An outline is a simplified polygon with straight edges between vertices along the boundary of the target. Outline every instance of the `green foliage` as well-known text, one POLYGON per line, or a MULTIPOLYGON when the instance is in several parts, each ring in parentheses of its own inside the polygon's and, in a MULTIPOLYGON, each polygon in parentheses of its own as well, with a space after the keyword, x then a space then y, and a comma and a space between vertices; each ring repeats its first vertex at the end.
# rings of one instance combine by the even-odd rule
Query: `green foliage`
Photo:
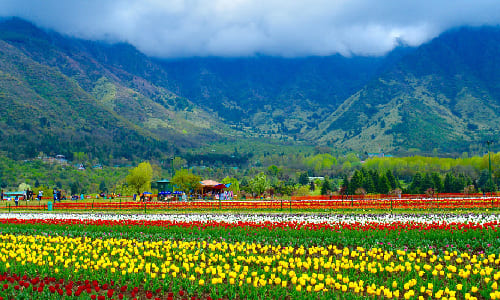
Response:
POLYGON ((240 189, 240 185, 237 179, 232 177, 225 177, 222 181, 221 183, 228 184, 232 184, 226 189, 233 191, 234 194, 239 193, 240 189))
POLYGON ((309 176, 307 172, 302 172, 304 173, 301 173, 299 177, 298 182, 301 185, 305 185, 309 184, 309 176))
POLYGON ((306 196, 310 194, 310 189, 308 185, 301 185, 295 189, 294 195, 299 196, 306 196))
MULTIPOLYGON (((174 163, 177 170, 187 164, 213 167, 254 165, 260 167, 277 166, 269 175, 280 179, 296 172, 310 171, 310 175, 348 175, 361 166, 360 157, 354 153, 335 157, 331 149, 354 149, 359 154, 381 147, 398 154, 432 153, 437 154, 481 153, 481 148, 474 147, 490 132, 494 136, 499 131, 497 102, 500 97, 497 86, 498 69, 488 67, 499 62, 487 49, 497 49, 499 30, 490 28, 451 33, 419 49, 412 49, 413 55, 397 55, 386 58, 360 57, 346 58, 341 56, 304 58, 300 60, 264 57, 229 60, 210 58, 161 62, 152 60, 127 44, 111 45, 68 38, 53 32, 48 33, 25 21, 13 19, 0 21, 2 49, 0 83, 1 137, 0 152, 15 160, 31 159, 41 151, 50 155, 63 154, 71 161, 95 160, 108 165, 129 165, 145 159, 163 161, 175 155, 183 157, 184 161, 174 163), (318 145, 313 156, 291 156, 304 148, 306 140, 318 145), (203 80, 208 69, 212 80, 203 80), (212 109, 226 122, 213 117, 212 109), (381 74, 376 72, 382 65, 386 71, 381 74), (260 94, 258 101, 248 95, 260 94), (244 148, 233 149, 236 142, 244 148), (282 106, 284 98, 291 104, 282 106)), ((428 173, 438 170, 415 170, 414 167, 433 168, 432 164, 402 166, 410 174, 393 173, 409 181, 416 171, 428 173)))
POLYGON ((153 168, 149 162, 141 162, 135 169, 130 170, 129 174, 126 178, 128 185, 133 188, 136 193, 139 194, 143 191, 147 191, 150 190, 151 181, 153 176, 153 168))
POLYGON ((317 173, 327 170, 331 169, 333 166, 337 164, 337 159, 330 154, 326 153, 324 154, 318 154, 308 158, 306 158, 305 163, 307 166, 311 168, 317 173))
POLYGON ((272 165, 268 167, 267 172, 270 176, 272 176, 276 177, 280 174, 281 170, 276 166, 274 165, 272 165))
POLYGON ((278 181, 274 187, 276 193, 280 195, 284 195, 291 196, 295 190, 295 185, 293 181, 278 181))
POLYGON ((187 193, 193 192, 198 190, 202 187, 200 182, 202 179, 198 176, 186 169, 182 169, 177 171, 176 171, 175 175, 172 179, 172 182, 177 190, 187 193))
POLYGON ((392 186, 390 181, 394 179, 394 175, 389 171, 381 174, 376 170, 369 170, 363 167, 360 170, 356 170, 350 180, 345 176, 344 177, 342 185, 343 189, 347 191, 351 195, 362 190, 367 193, 372 193, 387 194, 395 188, 392 187, 398 185, 394 182, 392 186), (389 180, 390 176, 391 180, 389 180))
POLYGON ((329 178, 325 178, 321 185, 321 195, 326 195, 334 191, 335 189, 332 184, 328 179, 329 178))
POLYGON ((249 183, 250 190, 257 195, 262 195, 269 187, 269 183, 266 176, 263 172, 261 172, 251 179, 249 183))
POLYGON ((29 189, 31 190, 31 186, 30 185, 25 183, 21 183, 20 185, 19 183, 18 190, 21 191, 25 191, 29 189))

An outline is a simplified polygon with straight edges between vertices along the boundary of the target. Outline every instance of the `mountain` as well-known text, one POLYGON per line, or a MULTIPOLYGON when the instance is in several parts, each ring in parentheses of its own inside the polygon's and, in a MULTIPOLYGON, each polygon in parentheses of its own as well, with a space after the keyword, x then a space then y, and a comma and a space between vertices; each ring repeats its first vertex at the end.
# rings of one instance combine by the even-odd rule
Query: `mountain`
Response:
POLYGON ((491 138, 498 138, 500 111, 500 58, 497 53, 500 48, 500 28, 462 28, 447 32, 403 57, 379 76, 374 78, 365 86, 350 97, 315 129, 309 132, 307 138, 353 149, 359 151, 375 152, 379 149, 400 153, 411 151, 419 153, 466 151, 491 138))
POLYGON ((269 134, 273 133, 300 137, 301 133, 316 126, 324 115, 328 114, 347 98, 364 85, 382 64, 385 59, 374 57, 358 57, 346 58, 339 55, 327 57, 310 57, 290 59, 275 57, 221 58, 194 58, 175 60, 164 60, 160 62, 169 75, 170 81, 168 87, 199 105, 211 109, 228 122, 252 129, 262 134, 269 134))
POLYGON ((416 48, 401 45, 383 57, 344 57, 337 55, 326 57, 284 58, 268 57, 233 58, 194 58, 158 61, 169 75, 168 88, 200 105, 212 110, 226 122, 248 132, 253 131, 259 135, 292 140, 302 140, 314 145, 321 144, 362 152, 376 152, 383 151, 398 154, 432 154, 439 153, 455 154, 467 151, 477 151, 486 140, 494 138, 499 129, 498 119, 499 83, 498 79, 500 72, 497 52, 499 48, 499 27, 482 27, 478 28, 460 28, 446 32, 428 43, 416 48))
POLYGON ((0 117, 0 152, 16 159, 28 159, 40 153, 66 155, 70 160, 75 152, 89 153, 105 164, 115 161, 171 157, 175 153, 183 153, 192 157, 215 146, 226 149, 225 153, 237 153, 235 142, 259 145, 254 138, 264 138, 264 143, 324 145, 362 152, 388 152, 396 154, 421 153, 457 153, 469 150, 498 133, 500 112, 500 58, 498 54, 500 43, 500 29, 495 27, 463 28, 452 30, 419 47, 399 47, 382 57, 344 57, 340 56, 289 58, 259 56, 234 58, 201 57, 168 60, 148 57, 130 45, 77 39, 39 28, 21 19, 13 18, 0 21, 0 104, 3 108, 0 117))
POLYGON ((181 148, 201 145, 200 140, 209 141, 217 138, 217 130, 231 131, 215 118, 186 99, 171 92, 160 85, 153 84, 148 78, 154 78, 160 83, 168 79, 163 70, 143 54, 128 44, 109 44, 75 39, 42 30, 25 21, 15 18, 0 23, 0 105, 5 108, 0 117, 0 135, 1 139, 0 150, 16 158, 29 158, 40 152, 51 154, 64 154, 70 158, 73 152, 88 152, 106 160, 110 157, 122 157, 127 159, 156 157, 177 152, 181 148))

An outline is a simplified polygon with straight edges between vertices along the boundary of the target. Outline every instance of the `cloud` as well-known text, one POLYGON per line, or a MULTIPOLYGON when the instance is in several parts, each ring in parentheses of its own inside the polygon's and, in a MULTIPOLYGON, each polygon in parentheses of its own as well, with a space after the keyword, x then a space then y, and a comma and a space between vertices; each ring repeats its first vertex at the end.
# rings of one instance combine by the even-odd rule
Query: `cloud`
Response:
POLYGON ((129 42, 148 55, 161 57, 218 56, 248 56, 258 54, 284 56, 329 55, 337 53, 345 55, 380 55, 389 51, 402 40, 409 45, 420 45, 448 29, 465 25, 498 25, 500 21, 500 6, 496 0, 456 0, 452 2, 440 0, 227 0, 124 0, 120 1, 108 0, 43 0, 3 0, 0 4, 0 16, 17 16, 31 21, 37 25, 79 38, 129 42))

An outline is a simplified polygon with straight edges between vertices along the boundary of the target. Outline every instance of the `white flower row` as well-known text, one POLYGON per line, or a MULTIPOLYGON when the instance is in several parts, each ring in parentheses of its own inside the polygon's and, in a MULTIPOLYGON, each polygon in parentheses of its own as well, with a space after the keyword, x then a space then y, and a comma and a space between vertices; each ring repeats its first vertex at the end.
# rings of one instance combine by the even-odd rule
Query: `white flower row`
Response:
POLYGON ((60 213, 0 213, 0 219, 64 219, 87 220, 144 220, 153 221, 160 220, 164 221, 201 222, 211 221, 232 223, 243 222, 291 222, 339 224, 366 223, 379 223, 410 222, 431 224, 432 223, 466 223, 483 224, 497 221, 500 225, 500 214, 391 214, 281 214, 132 214, 82 214, 60 213))

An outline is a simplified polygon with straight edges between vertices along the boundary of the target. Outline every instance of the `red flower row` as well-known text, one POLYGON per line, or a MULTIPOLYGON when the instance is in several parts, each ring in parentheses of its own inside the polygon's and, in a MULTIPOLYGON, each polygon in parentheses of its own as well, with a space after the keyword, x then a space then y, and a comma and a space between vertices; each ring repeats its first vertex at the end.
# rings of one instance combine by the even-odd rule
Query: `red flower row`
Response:
MULTIPOLYGON (((380 210, 399 209, 412 210, 416 209, 420 210, 425 209, 475 209, 496 208, 500 207, 500 198, 462 198, 440 199, 436 198, 406 199, 395 199, 391 198, 379 199, 353 199, 353 198, 325 200, 276 200, 254 201, 219 201, 167 202, 116 202, 102 203, 80 202, 53 203, 53 210, 144 210, 148 209, 159 210, 214 210, 218 209, 231 210, 254 210, 258 209, 269 210, 274 210, 291 209, 298 210, 363 209, 376 209, 380 210)), ((11 209, 47 210, 45 205, 21 205, 19 206, 11 206, 11 209)))
POLYGON ((406 222, 398 221, 387 223, 372 222, 336 223, 329 223, 325 222, 319 223, 302 222, 294 221, 276 222, 266 221, 262 222, 244 221, 239 221, 234 223, 221 221, 190 221, 156 220, 91 220, 69 219, 24 219, 9 218, 5 219, 0 219, 0 224, 42 224, 65 225, 86 225, 109 226, 155 226, 168 228, 173 227, 195 228, 203 230, 209 228, 248 228, 272 230, 277 229, 308 230, 326 230, 330 231, 351 230, 363 231, 374 230, 400 231, 403 230, 441 230, 454 231, 477 230, 486 230, 490 229, 496 231, 499 226, 499 222, 497 220, 480 224, 479 223, 441 222, 423 223, 411 221, 406 222))
MULTIPOLYGON (((52 294, 57 294, 61 296, 76 297, 87 294, 91 300, 95 300, 116 299, 124 299, 126 294, 133 299, 144 296, 148 299, 165 299, 162 297, 166 296, 168 300, 174 299, 174 292, 168 292, 165 296, 161 287, 154 291, 142 291, 137 287, 130 288, 126 285, 118 286, 112 281, 108 284, 99 284, 98 280, 71 281, 65 282, 65 279, 57 279, 53 277, 43 277, 45 278, 35 277, 31 278, 26 275, 20 276, 16 274, 9 274, 5 273, 0 275, 0 282, 6 282, 0 285, 0 293, 8 289, 12 286, 16 292, 29 289, 31 287, 33 293, 43 293, 46 289, 52 294)), ((184 299, 189 299, 184 290, 180 290, 177 295, 184 299)), ((200 300, 195 296, 189 298, 190 300, 200 300)), ((207 300, 213 300, 208 295, 207 300)), ((4 298, 0 296, 0 300, 4 298)))
MULTIPOLYGON (((57 279, 53 277, 46 277, 42 278, 38 277, 30 278, 26 275, 20 276, 16 274, 10 274, 5 273, 0 275, 0 282, 5 282, 2 286, 1 291, 7 290, 10 286, 14 285, 14 290, 18 291, 22 289, 29 289, 31 287, 33 292, 42 293, 47 290, 52 294, 58 294, 61 296, 71 296, 78 297, 84 293, 88 294, 91 299, 113 299, 114 296, 118 299, 123 299, 126 292, 133 298, 136 297, 139 292, 139 287, 130 288, 126 285, 118 286, 112 281, 108 284, 101 284, 96 280, 74 281, 65 282, 64 279, 57 279)), ((147 290, 146 295, 149 300, 153 297, 153 292, 147 290)), ((155 292, 155 294, 162 293, 160 289, 155 292)))

